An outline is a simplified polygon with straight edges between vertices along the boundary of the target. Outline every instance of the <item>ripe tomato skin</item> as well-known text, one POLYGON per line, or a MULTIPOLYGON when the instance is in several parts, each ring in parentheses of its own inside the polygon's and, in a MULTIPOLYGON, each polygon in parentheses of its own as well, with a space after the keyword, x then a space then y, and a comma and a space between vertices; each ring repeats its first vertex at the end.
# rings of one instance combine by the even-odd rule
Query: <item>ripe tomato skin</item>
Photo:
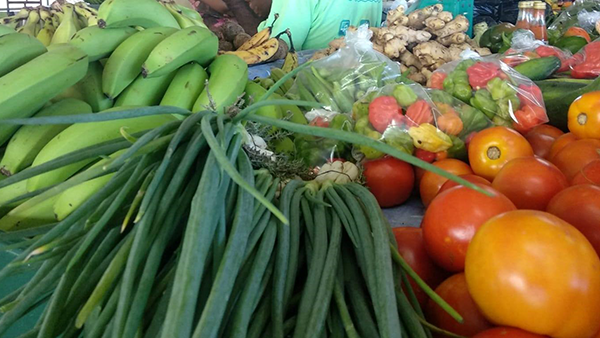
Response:
POLYGON ((506 197, 491 187, 483 185, 477 185, 494 195, 489 197, 472 189, 461 186, 454 187, 438 195, 432 202, 426 211, 421 225, 427 251, 436 264, 448 271, 457 272, 463 271, 467 249, 472 238, 479 227, 489 219, 496 215, 516 209, 513 203, 506 197))
POLYGON ((548 336, 540 335, 528 332, 520 329, 508 327, 495 327, 497 328, 490 329, 479 333, 472 338, 543 338, 548 336))
POLYGON ((595 249, 600 256, 600 188, 592 185, 576 185, 562 191, 553 198, 548 205, 547 210, 550 213, 564 220, 576 228, 585 236, 595 249))
POLYGON ((473 300, 468 290, 464 273, 459 273, 450 277, 440 284, 434 291, 464 318, 463 324, 459 323, 449 315, 438 305, 430 299, 426 308, 426 316, 429 322, 438 327, 456 334, 470 337, 493 326, 482 314, 473 300))
POLYGON ((532 157, 520 158, 509 161, 500 171, 493 181, 492 186, 497 190, 509 198, 515 205, 519 209, 545 210, 548 203, 556 194, 569 186, 569 183, 563 173, 551 163, 543 159, 532 157))
MULTIPOLYGON (((400 254, 416 273, 433 289, 434 289, 447 277, 448 273, 444 271, 435 264, 428 255, 425 249, 422 232, 422 228, 412 227, 398 227, 392 229, 398 246, 398 250, 400 254)), ((422 308, 427 304, 428 297, 422 289, 409 277, 410 284, 422 308)))
POLYGON ((551 161, 561 150, 569 144, 577 140, 578 139, 574 134, 570 133, 566 133, 555 140, 552 146, 548 155, 547 159, 551 161))
POLYGON ((486 317, 496 325, 516 327, 530 332, 558 338, 590 338, 600 329, 600 260, 591 245, 577 229, 555 216, 541 211, 518 210, 505 213, 491 219, 482 226, 473 239, 467 253, 465 273, 469 289, 474 300, 486 317))
POLYGON ((588 164, 593 161, 600 158, 600 140, 592 139, 582 139, 573 142, 564 147, 564 148, 553 157, 552 162, 554 164, 564 173, 569 181, 588 164))
POLYGON ((474 173, 491 181, 496 175, 505 163, 515 158, 526 157, 530 157, 534 155, 533 150, 527 139, 516 131, 505 127, 493 127, 479 132, 472 138, 468 151, 469 161, 474 173))
MULTIPOLYGON (((480 184, 488 186, 492 186, 490 182, 484 178, 483 177, 472 174, 465 174, 463 175, 459 175, 459 177, 464 179, 472 183, 480 184)), ((453 181, 449 180, 447 180, 442 186, 439 191, 438 195, 445 191, 457 186, 459 186, 459 184, 453 181)))
POLYGON ((420 185, 420 181, 421 183, 422 178, 427 171, 423 169, 418 167, 414 167, 415 169, 415 184, 418 188, 420 185))
POLYGON ((582 140, 586 138, 600 139, 600 91, 595 91, 584 94, 575 100, 570 106, 568 113, 568 125, 569 131, 582 140))
MULTIPOLYGON (((419 188, 422 202, 427 207, 438 193, 441 187, 448 179, 432 172, 426 172, 422 177, 419 188)), ((456 159, 445 159, 432 163, 437 167, 456 175, 469 174, 473 173, 468 164, 456 159)))
POLYGON ((379 159, 364 163, 364 174, 367 186, 376 198, 381 207, 390 207, 402 204, 409 198, 414 186, 414 171, 411 165, 392 157, 386 157, 379 159))
POLYGON ((561 130, 555 127, 545 124, 534 127, 530 132, 528 132, 525 136, 527 140, 532 147, 535 155, 545 159, 549 156, 550 150, 553 144, 556 139, 564 134, 561 130))
POLYGON ((600 187, 600 158, 599 160, 595 160, 586 165, 581 171, 577 173, 571 182, 571 185, 588 184, 592 184, 600 187))

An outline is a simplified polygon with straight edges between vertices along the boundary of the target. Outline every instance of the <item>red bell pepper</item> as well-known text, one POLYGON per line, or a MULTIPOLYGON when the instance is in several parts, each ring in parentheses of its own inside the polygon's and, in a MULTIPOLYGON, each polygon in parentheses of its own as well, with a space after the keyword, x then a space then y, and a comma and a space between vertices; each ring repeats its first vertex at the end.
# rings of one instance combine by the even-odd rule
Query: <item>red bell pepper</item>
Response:
POLYGON ((374 128, 379 132, 382 133, 392 124, 399 124, 403 116, 401 115, 402 111, 395 98, 391 96, 382 96, 374 99, 369 105, 369 121, 374 128))
POLYGON ((529 131, 536 126, 544 123, 548 121, 548 119, 544 109, 541 107, 534 105, 525 105, 520 109, 515 112, 515 117, 516 121, 513 122, 513 128, 525 135, 529 131))
POLYGON ((406 111, 405 117, 409 120, 413 122, 418 125, 425 123, 432 123, 434 119, 430 105, 426 101, 421 99, 410 105, 406 111))
POLYGON ((444 89, 443 84, 443 83, 447 76, 447 74, 442 72, 434 72, 431 76, 429 86, 430 88, 442 90, 444 89))
POLYGON ((584 47, 584 60, 580 63, 572 67, 571 76, 574 78, 586 79, 587 78, 597 78, 600 74, 600 42, 591 42, 584 47))
POLYGON ((534 84, 532 85, 526 85, 522 84, 518 86, 518 90, 519 89, 517 94, 520 101, 520 106, 521 108, 526 105, 533 105, 537 106, 543 102, 543 96, 541 91, 538 86, 534 84))
POLYGON ((490 80, 500 76, 502 73, 498 64, 490 62, 476 62, 473 66, 469 67, 466 71, 468 75, 470 85, 475 89, 484 88, 490 80))

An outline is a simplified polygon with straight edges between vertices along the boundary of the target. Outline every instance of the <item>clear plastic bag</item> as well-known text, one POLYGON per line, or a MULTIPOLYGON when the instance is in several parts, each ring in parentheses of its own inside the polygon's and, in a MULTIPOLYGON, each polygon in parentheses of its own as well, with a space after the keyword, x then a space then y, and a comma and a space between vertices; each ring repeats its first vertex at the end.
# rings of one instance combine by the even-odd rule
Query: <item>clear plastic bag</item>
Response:
POLYGON ((511 127, 523 133, 538 125, 548 122, 548 118, 546 112, 541 91, 534 82, 522 75, 494 56, 475 59, 470 59, 455 61, 444 65, 433 74, 436 80, 433 84, 435 88, 442 89, 455 97, 481 111, 497 125, 511 127))
POLYGON ((592 31, 596 22, 600 17, 598 13, 600 12, 600 0, 578 0, 571 6, 561 11, 557 18, 548 26, 548 31, 556 31, 558 36, 562 36, 568 28, 576 26, 583 28, 589 31, 592 31))
POLYGON ((597 39, 589 43, 571 58, 571 75, 573 78, 584 79, 594 79, 600 76, 600 39, 597 39))
POLYGON ((505 63, 510 67, 514 67, 520 64, 533 59, 552 56, 558 57, 561 61, 561 66, 557 71, 557 73, 568 71, 571 69, 572 64, 570 61, 572 54, 568 51, 552 46, 547 45, 542 41, 536 40, 534 34, 528 30, 518 30, 513 34, 511 48, 506 51, 502 56, 501 61, 505 63))
POLYGON ((297 99, 319 102, 329 110, 342 113, 351 113, 353 103, 371 90, 382 87, 387 83, 393 83, 400 74, 399 65, 380 53, 374 50, 370 39, 372 35, 366 24, 353 31, 348 31, 345 40, 345 46, 333 54, 325 58, 315 61, 312 65, 298 73, 292 87, 288 92, 288 96, 297 99))
MULTIPOLYGON (((380 140, 401 151, 411 154, 429 153, 434 157, 446 157, 463 158, 467 155, 465 143, 473 133, 491 126, 491 122, 483 113, 456 99, 444 91, 423 88, 418 84, 395 84, 371 91, 363 98, 354 104, 352 116, 355 121, 354 131, 374 139, 380 140)), ((355 155, 360 154, 367 160, 381 158, 384 154, 370 147, 358 146, 355 150, 355 155)))

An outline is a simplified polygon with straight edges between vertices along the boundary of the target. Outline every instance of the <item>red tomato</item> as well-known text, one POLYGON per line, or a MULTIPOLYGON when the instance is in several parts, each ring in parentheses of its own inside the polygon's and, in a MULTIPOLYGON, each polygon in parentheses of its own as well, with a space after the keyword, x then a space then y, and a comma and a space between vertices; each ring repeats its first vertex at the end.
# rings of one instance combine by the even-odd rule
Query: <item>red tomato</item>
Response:
POLYGON ((427 171, 419 167, 415 167, 415 184, 418 188, 420 185, 420 181, 421 183, 422 178, 427 171))
POLYGON ((392 157, 386 157, 379 159, 364 163, 364 174, 366 181, 366 185, 376 198, 381 207, 390 207, 402 204, 409 198, 414 186, 415 177, 413 169, 411 165, 392 157))
POLYGON ((532 147, 523 136, 514 130, 504 127, 493 127, 479 132, 474 136, 470 143, 468 150, 469 161, 474 172, 478 175, 492 181, 505 163, 515 158, 526 157, 530 157, 534 155, 532 147))
MULTIPOLYGON (((448 274, 436 265, 434 263, 428 255, 425 249, 422 232, 422 228, 410 227, 398 227, 392 229, 398 246, 398 250, 400 254, 411 267, 430 287, 434 289, 446 278, 448 274)), ((426 305, 428 298, 424 291, 409 277, 410 284, 422 307, 426 305)))
POLYGON ((600 159, 600 140, 594 139, 583 139, 572 142, 566 146, 552 158, 552 163, 556 165, 566 176, 569 181, 587 165, 595 160, 600 159))
POLYGON ((382 96, 374 99, 369 105, 369 121, 378 132, 383 133, 391 123, 399 121, 403 116, 401 113, 401 108, 394 97, 390 96, 382 96))
POLYGON ((547 211, 552 214, 559 217, 575 227, 585 236, 600 256, 600 188, 592 185, 576 185, 562 191, 553 198, 548 205, 547 211))
POLYGON ((573 142, 578 139, 577 138, 574 134, 570 133, 566 133, 556 139, 553 144, 547 157, 547 159, 551 161, 564 147, 573 142))
POLYGON ((497 328, 490 329, 479 333, 472 338, 543 338, 548 336, 544 336, 528 332, 520 329, 508 327, 495 327, 497 328))
POLYGON ((600 186, 600 160, 594 160, 588 164, 579 172, 575 176, 571 182, 572 185, 587 184, 592 184, 600 186))
MULTIPOLYGON (((484 185, 489 186, 491 187, 491 183, 483 177, 472 174, 467 174, 463 175, 459 175, 459 177, 464 179, 472 183, 480 184, 484 185)), ((459 184, 453 181, 449 180, 447 180, 442 186, 439 191, 438 195, 445 191, 457 186, 459 186, 459 184)))
POLYGON ((444 311, 441 307, 431 300, 429 300, 426 310, 427 319, 432 324, 440 328, 456 334, 470 337, 491 327, 491 323, 483 316, 469 293, 464 273, 460 273, 452 276, 447 279, 435 289, 435 292, 463 317, 463 324, 459 323, 444 311))
POLYGON ((551 148, 553 144, 557 138, 564 134, 561 130, 555 127, 545 124, 533 128, 532 130, 525 135, 526 138, 534 150, 534 154, 542 158, 548 158, 551 148))
MULTIPOLYGON (((422 177, 419 188, 422 202, 427 207, 438 193, 438 192, 441 187, 448 179, 436 174, 432 172, 426 172, 422 177)), ((472 174, 471 168, 465 163, 459 160, 453 159, 443 159, 445 160, 438 161, 434 163, 435 166, 456 175, 468 174, 472 174)))
POLYGON ((434 199, 425 213, 422 223, 423 232, 426 248, 433 260, 444 269, 454 272, 461 272, 464 268, 465 258, 468 246, 472 238, 479 227, 493 216, 516 209, 513 203, 506 197, 491 187, 481 184, 477 185, 491 193, 492 197, 487 196, 470 188, 459 186, 450 189, 440 194, 434 199))
POLYGON ((530 332, 558 338, 591 338, 600 328, 600 260, 589 241, 574 227, 557 217, 545 212, 529 210, 518 210, 505 213, 491 219, 480 228, 470 244, 467 255, 465 273, 470 293, 483 314, 492 322, 498 325, 516 327, 530 332))
POLYGON ((524 158, 514 159, 510 161, 502 168, 493 181, 492 186, 511 200, 517 208, 524 209, 545 210, 548 203, 556 194, 569 186, 569 182, 561 171, 548 161, 538 158, 530 157, 524 158))

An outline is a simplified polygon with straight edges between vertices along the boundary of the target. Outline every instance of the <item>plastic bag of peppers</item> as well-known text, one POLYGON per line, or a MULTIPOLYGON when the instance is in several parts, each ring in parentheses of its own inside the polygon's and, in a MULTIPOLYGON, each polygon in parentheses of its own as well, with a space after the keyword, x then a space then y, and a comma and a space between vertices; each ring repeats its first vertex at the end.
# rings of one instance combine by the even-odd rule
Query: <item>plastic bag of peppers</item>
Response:
POLYGON ((442 90, 467 103, 483 112, 494 124, 513 128, 521 132, 526 132, 536 126, 548 122, 548 118, 540 89, 534 82, 519 73, 497 58, 493 56, 476 59, 459 60, 444 65, 432 75, 431 87, 442 90))
MULTIPOLYGON (((451 157, 456 158, 466 158, 466 147, 465 142, 476 132, 491 126, 491 121, 480 111, 456 99, 449 94, 439 90, 426 89, 417 84, 396 84, 386 86, 380 89, 371 91, 364 97, 353 105, 352 116, 355 122, 354 131, 374 139, 380 140, 400 150, 430 162, 437 158, 451 157)), ((362 154, 366 160, 373 160, 384 156, 384 154, 369 147, 361 146, 354 149, 355 158, 362 154)))
POLYGON ((585 46, 577 53, 572 58, 571 77, 579 79, 594 79, 600 76, 600 39, 596 39, 585 46))

